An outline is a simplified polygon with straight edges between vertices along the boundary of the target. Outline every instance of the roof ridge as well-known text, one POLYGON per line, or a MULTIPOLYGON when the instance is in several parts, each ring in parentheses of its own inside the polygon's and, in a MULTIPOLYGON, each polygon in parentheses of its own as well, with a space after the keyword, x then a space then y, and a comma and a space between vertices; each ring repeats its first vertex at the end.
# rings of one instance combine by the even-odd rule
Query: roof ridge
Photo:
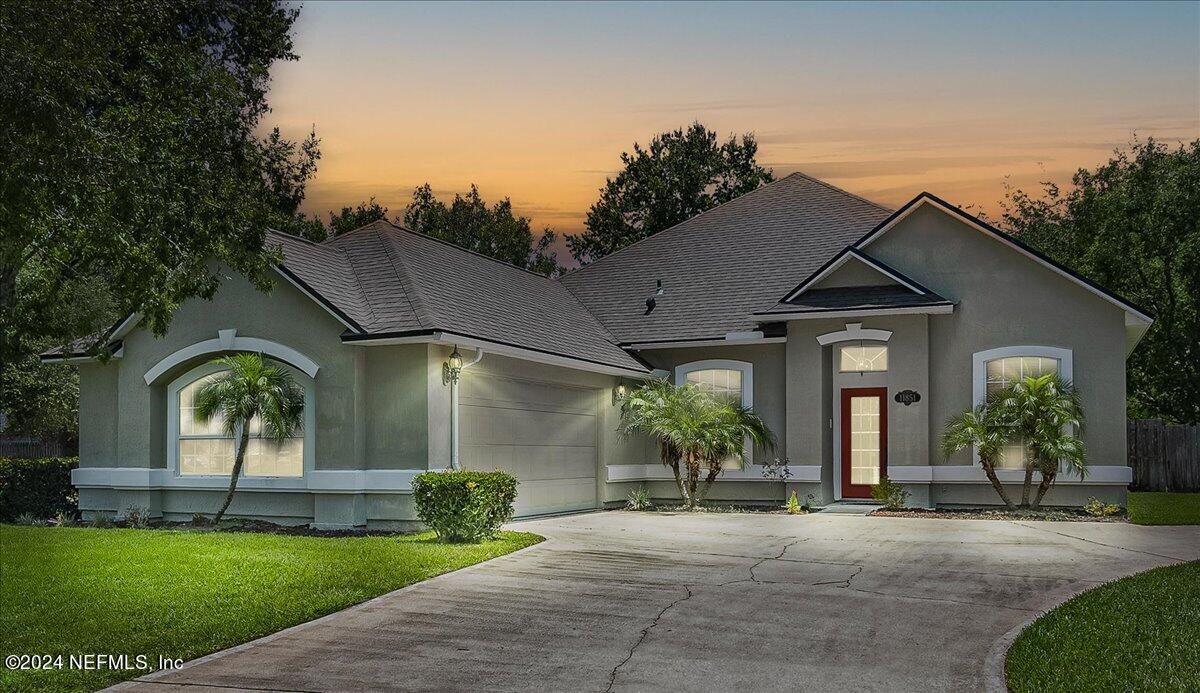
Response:
POLYGON ((803 171, 796 171, 786 177, 798 176, 813 182, 835 191, 857 199, 878 209, 890 213, 896 210, 885 206, 823 180, 802 172, 803 171))
POLYGON ((826 182, 803 173, 796 171, 745 193, 732 199, 703 211, 678 223, 651 235, 647 236, 604 256, 589 264, 581 266, 560 276, 558 280, 577 275, 589 268, 597 265, 606 259, 617 255, 652 238, 674 230, 685 224, 709 214, 734 202, 739 201, 766 189, 793 178, 799 177, 858 200, 890 214, 893 210, 837 187, 826 182))
POLYGON ((402 231, 412 235, 451 247, 459 251, 471 254, 509 268, 518 270, 537 277, 551 281, 555 280, 523 267, 459 245, 449 241, 424 233, 409 228, 386 219, 381 219, 395 230, 402 231))
POLYGON ((369 226, 388 260, 388 264, 403 290, 404 297, 417 320, 424 328, 430 328, 434 326, 435 322, 424 298, 420 296, 415 282, 402 254, 395 251, 383 237, 373 221, 369 226))

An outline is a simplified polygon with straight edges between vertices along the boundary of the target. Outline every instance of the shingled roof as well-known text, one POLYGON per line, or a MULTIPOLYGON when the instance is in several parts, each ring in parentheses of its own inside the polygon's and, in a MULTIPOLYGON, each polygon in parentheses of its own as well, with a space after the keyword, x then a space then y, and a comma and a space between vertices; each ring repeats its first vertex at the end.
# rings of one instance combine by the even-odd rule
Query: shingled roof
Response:
POLYGON ((349 329, 344 340, 413 336, 442 332, 642 373, 650 370, 618 345, 615 337, 559 282, 381 220, 319 244, 272 231, 268 239, 285 255, 280 269, 342 319, 349 329))
POLYGON ((798 172, 710 210, 568 274, 560 280, 624 344, 723 338, 727 333, 754 330, 761 320, 754 313, 779 301, 795 285, 890 216, 889 209, 798 172), (647 298, 655 298, 653 310, 647 310, 647 298), (655 295, 658 280, 662 281, 662 295, 655 295))

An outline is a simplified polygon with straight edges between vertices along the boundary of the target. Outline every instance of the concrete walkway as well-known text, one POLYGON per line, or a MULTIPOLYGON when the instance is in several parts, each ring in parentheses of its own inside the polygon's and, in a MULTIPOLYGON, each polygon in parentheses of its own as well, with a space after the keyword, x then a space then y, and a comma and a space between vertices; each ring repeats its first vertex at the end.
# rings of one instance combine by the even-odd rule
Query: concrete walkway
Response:
POLYGON ((816 514, 808 516, 718 514, 684 515, 607 512, 521 523, 513 527, 546 535, 548 541, 524 551, 424 582, 296 628, 195 661, 181 669, 121 686, 141 691, 211 690, 215 688, 310 691, 389 690, 687 691, 768 690, 983 690, 985 661, 1006 632, 1088 587, 1154 566, 1200 558, 1200 527, 1151 528, 1120 524, 911 519, 816 514))

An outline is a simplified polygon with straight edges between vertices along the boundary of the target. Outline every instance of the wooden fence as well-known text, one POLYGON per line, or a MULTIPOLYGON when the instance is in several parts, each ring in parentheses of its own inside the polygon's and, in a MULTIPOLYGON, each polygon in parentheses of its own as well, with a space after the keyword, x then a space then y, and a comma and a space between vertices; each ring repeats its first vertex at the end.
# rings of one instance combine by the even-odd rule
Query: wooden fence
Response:
POLYGON ((1128 463, 1133 468, 1133 481, 1131 486, 1134 490, 1151 491, 1200 492, 1200 425, 1166 425, 1160 420, 1128 420, 1127 427, 1128 463))
POLYGON ((29 437, 0 437, 0 457, 28 458, 74 456, 78 454, 78 442, 63 437, 53 437, 45 439, 29 437))

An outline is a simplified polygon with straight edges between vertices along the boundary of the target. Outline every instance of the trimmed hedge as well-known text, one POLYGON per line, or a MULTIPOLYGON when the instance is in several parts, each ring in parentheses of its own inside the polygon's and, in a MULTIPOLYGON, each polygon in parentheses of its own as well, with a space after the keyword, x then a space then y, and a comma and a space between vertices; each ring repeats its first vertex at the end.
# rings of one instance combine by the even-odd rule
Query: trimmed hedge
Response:
POLYGON ((76 513, 78 506, 77 494, 71 484, 71 470, 78 466, 78 457, 56 458, 0 458, 0 521, 10 521, 27 514, 42 519, 52 518, 60 513, 76 513))
POLYGON ((512 518, 518 480, 511 475, 500 471, 486 472, 457 470, 441 472, 425 472, 414 477, 412 488, 418 517, 445 542, 476 542, 494 537, 504 523, 512 518))

